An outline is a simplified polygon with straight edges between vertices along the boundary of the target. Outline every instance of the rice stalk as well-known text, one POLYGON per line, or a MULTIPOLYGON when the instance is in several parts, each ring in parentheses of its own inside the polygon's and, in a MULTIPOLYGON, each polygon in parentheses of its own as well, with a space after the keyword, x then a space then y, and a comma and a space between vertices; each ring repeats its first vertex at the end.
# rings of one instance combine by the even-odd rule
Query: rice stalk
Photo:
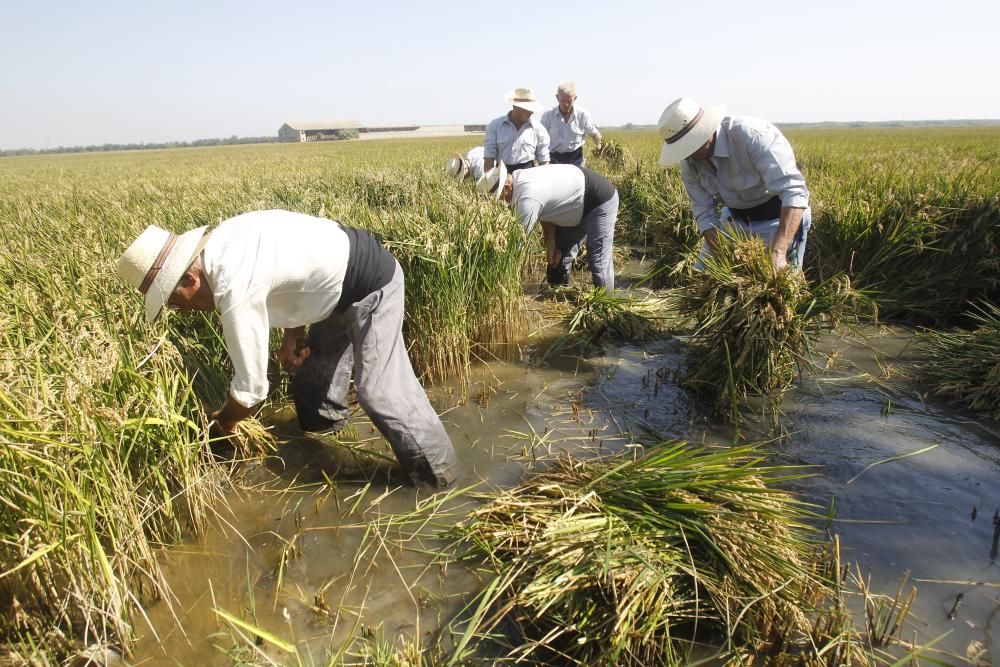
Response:
POLYGON ((807 614, 810 600, 825 599, 831 591, 826 579, 813 566, 811 530, 806 527, 809 509, 773 485, 797 473, 792 469, 764 465, 752 447, 710 451, 676 441, 661 443, 642 457, 584 461, 565 458, 513 489, 497 491, 452 532, 463 547, 462 559, 483 569, 489 584, 471 604, 450 665, 479 651, 502 649, 505 657, 537 664, 686 665, 693 645, 713 635, 732 653, 755 652, 783 637, 790 646, 816 634, 807 614))
POLYGON ((925 330, 918 339, 918 350, 923 353, 923 360, 918 363, 916 373, 930 389, 930 393, 969 408, 994 420, 1000 420, 1000 306, 992 303, 982 303, 974 308, 970 317, 972 328, 947 331, 925 330))
POLYGON ((775 272, 767 250, 758 238, 722 239, 710 257, 704 261, 704 269, 690 283, 675 290, 670 299, 680 315, 693 318, 693 332, 689 339, 691 354, 684 384, 703 395, 718 412, 732 419, 736 418, 739 404, 754 396, 770 396, 778 399, 790 385, 797 371, 808 366, 811 343, 823 329, 831 328, 863 298, 853 291, 849 279, 840 276, 810 289, 802 272, 792 269, 775 272))

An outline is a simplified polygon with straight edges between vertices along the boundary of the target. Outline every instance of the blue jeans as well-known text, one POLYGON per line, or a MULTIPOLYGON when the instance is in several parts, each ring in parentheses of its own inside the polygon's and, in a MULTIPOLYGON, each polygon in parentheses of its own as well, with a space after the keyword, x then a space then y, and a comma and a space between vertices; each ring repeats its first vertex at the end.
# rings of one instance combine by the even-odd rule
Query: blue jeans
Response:
MULTIPOLYGON (((770 248, 779 225, 781 219, 776 218, 772 220, 756 221, 751 224, 733 217, 728 207, 722 207, 718 231, 723 234, 727 234, 727 229, 739 228, 745 236, 755 236, 761 239, 765 246, 770 248)), ((788 250, 787 257, 789 265, 801 267, 804 257, 808 232, 811 225, 811 210, 808 206, 804 211, 799 229, 788 250)), ((702 268, 701 260, 712 254, 707 244, 704 240, 697 266, 698 270, 702 268)))

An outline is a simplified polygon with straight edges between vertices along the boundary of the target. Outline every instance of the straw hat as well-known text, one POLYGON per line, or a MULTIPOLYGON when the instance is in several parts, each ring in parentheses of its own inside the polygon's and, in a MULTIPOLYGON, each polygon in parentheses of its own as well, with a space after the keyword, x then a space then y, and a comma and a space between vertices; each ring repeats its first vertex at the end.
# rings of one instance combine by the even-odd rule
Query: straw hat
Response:
POLYGON ((445 171, 447 175, 461 181, 469 174, 469 163, 459 153, 455 153, 446 161, 445 171))
POLYGON ((725 114, 726 106, 702 107, 690 98, 682 97, 672 102, 663 112, 658 122, 658 131, 665 142, 659 158, 659 165, 666 166, 677 163, 691 155, 707 142, 718 128, 725 114))
POLYGON ((538 112, 543 110, 543 105, 539 103, 536 98, 532 88, 517 88, 506 93, 506 99, 511 102, 513 106, 518 107, 533 112, 538 112))
POLYGON ((206 236, 207 225, 178 236, 154 225, 149 225, 129 247, 118 260, 117 272, 127 282, 144 294, 146 316, 149 322, 155 321, 186 270, 201 250, 206 236))
POLYGON ((507 170, 504 162, 500 162, 495 166, 487 171, 478 180, 476 186, 477 192, 499 199, 507 177, 507 170))

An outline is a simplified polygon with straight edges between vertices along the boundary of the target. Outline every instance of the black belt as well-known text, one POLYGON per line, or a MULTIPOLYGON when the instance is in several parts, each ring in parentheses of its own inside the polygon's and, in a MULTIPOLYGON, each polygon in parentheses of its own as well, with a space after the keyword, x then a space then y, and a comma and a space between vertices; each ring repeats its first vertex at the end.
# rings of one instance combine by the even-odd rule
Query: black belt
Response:
POLYGON ((582 146, 572 151, 564 152, 550 152, 551 162, 555 164, 573 164, 582 160, 583 156, 583 148, 582 146))
POLYGON ((729 209, 734 218, 738 219, 743 222, 748 223, 773 220, 780 217, 781 214, 782 202, 779 196, 773 196, 772 198, 760 204, 750 208, 742 209, 731 207, 729 209))
POLYGON ((506 165, 507 170, 508 174, 521 169, 531 168, 535 166, 534 161, 530 161, 526 162, 513 165, 506 165))

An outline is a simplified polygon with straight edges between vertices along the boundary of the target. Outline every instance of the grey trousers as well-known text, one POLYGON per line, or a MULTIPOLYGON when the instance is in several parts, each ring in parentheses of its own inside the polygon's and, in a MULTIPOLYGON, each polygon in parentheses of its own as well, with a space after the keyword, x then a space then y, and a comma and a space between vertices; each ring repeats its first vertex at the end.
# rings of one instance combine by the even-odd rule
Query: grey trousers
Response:
POLYGON ((397 263, 393 278, 388 284, 355 303, 342 313, 335 312, 327 319, 311 325, 307 338, 311 354, 296 372, 290 386, 300 423, 307 430, 321 430, 325 427, 335 427, 349 416, 347 393, 353 375, 359 403, 391 446, 403 469, 417 482, 440 487, 454 481, 457 459, 453 446, 438 416, 414 373, 403 339, 402 330, 404 311, 404 279, 402 269, 397 263))
POLYGON ((569 272, 579 251, 580 244, 585 237, 587 241, 588 260, 593 282, 596 287, 605 286, 609 292, 614 289, 613 240, 619 205, 619 197, 617 191, 613 197, 588 213, 576 227, 556 227, 556 245, 562 256, 561 265, 547 272, 548 282, 554 284, 568 284, 569 272))

